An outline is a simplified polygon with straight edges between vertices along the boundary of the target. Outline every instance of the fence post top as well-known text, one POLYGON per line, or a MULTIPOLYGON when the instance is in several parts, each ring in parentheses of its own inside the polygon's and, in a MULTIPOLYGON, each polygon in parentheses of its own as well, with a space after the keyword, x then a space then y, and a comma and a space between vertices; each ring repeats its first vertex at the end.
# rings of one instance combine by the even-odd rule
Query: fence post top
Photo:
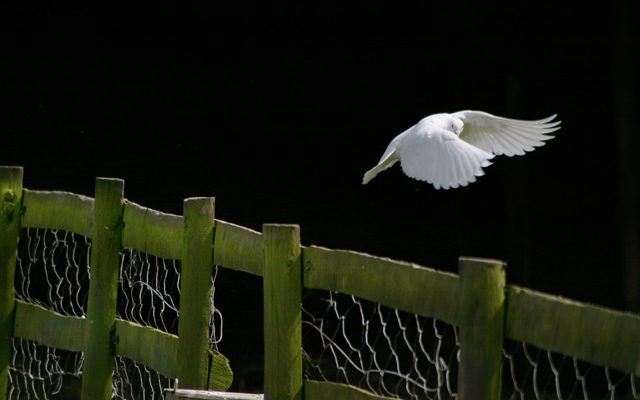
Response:
POLYGON ((475 257, 461 256, 460 255, 459 260, 459 264, 475 264, 479 266, 484 266, 489 267, 498 266, 503 269, 506 269, 507 263, 504 261, 496 259, 475 257))
POLYGON ((268 228, 295 229, 299 229, 299 225, 297 224, 291 224, 273 223, 267 223, 263 224, 263 230, 264 228, 268 228))
POLYGON ((23 175, 23 167, 19 166, 4 166, 0 165, 0 178, 5 181, 5 183, 9 182, 10 185, 17 181, 21 182, 23 175))
POLYGON ((23 167, 21 166, 2 165, 0 165, 0 166, 0 170, 23 170, 23 167))
POLYGON ((215 201, 215 197, 211 196, 211 197, 200 196, 202 197, 191 197, 184 199, 184 200, 185 203, 190 202, 188 203, 194 202, 198 202, 215 201))
POLYGON ((124 180, 120 178, 106 177, 96 177, 96 181, 109 182, 118 182, 124 184, 124 180))

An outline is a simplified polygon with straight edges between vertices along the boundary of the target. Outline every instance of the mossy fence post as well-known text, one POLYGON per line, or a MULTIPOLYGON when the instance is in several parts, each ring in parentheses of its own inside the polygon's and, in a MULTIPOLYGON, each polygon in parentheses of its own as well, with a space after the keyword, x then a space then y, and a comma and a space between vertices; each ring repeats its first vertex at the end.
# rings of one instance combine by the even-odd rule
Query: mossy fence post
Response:
POLYGON ((97 178, 95 188, 94 231, 91 248, 90 269, 91 278, 88 299, 86 346, 81 395, 82 400, 109 400, 112 396, 112 378, 115 353, 114 335, 117 300, 117 288, 119 272, 123 222, 124 199, 124 181, 119 179, 105 178, 97 178))
POLYGON ((189 198, 184 201, 184 229, 182 262, 181 266, 179 335, 179 363, 178 374, 180 387, 194 389, 204 389, 208 388, 209 366, 209 334, 210 300, 212 287, 213 255, 214 203, 214 198, 189 198))
POLYGON ((295 225, 285 225, 265 224, 263 229, 264 275, 263 279, 264 301, 264 394, 266 400, 302 400, 302 338, 301 334, 302 324, 301 306, 302 288, 302 265, 299 227, 295 225))
POLYGON ((502 373, 502 347, 504 336, 505 310, 505 264, 501 261, 462 257, 459 261, 459 267, 461 291, 460 316, 460 359, 458 379, 458 400, 492 400, 499 399, 501 395, 502 373))
POLYGON ((6 399, 8 388, 8 384, 15 305, 15 292, 14 288, 17 242, 19 236, 22 198, 22 191, 23 171, 22 167, 16 167, 0 166, 0 399, 6 399))

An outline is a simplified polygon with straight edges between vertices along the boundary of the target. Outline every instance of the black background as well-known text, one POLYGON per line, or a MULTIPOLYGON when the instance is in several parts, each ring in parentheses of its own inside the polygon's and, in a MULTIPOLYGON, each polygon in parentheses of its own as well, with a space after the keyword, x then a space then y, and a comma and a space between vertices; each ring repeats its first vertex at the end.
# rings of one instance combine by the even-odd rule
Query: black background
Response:
MULTIPOLYGON (((500 258, 508 261, 508 281, 535 289, 617 308, 625 308, 621 226, 632 216, 622 208, 625 190, 620 177, 624 171, 618 156, 621 141, 618 137, 620 53, 637 66, 637 28, 633 28, 628 43, 619 43, 620 20, 636 20, 629 3, 567 2, 425 2, 420 5, 380 1, 348 3, 266 4, 257 6, 247 3, 89 9, 24 7, 6 12, 4 48, 0 61, 1 135, 0 164, 25 166, 25 188, 54 189, 92 195, 95 176, 124 178, 126 198, 154 209, 180 214, 184 197, 216 196, 216 217, 260 231, 263 222, 299 223, 303 243, 355 250, 409 261, 454 272, 459 255, 500 258), (390 139, 428 114, 473 108, 512 118, 535 119, 557 113, 564 124, 553 141, 524 157, 499 157, 478 182, 461 189, 444 191, 405 177, 397 166, 380 174, 367 186, 360 185, 363 173, 377 162, 390 139)), ((261 280, 229 272, 218 287, 217 300, 225 316, 226 336, 221 348, 241 377, 238 364, 249 352, 261 358, 261 280)))

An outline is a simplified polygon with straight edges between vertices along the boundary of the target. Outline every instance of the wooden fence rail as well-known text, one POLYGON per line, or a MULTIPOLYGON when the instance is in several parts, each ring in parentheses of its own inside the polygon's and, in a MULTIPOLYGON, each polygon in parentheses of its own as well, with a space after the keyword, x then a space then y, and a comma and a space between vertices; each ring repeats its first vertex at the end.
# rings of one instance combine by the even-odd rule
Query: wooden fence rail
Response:
POLYGON ((83 399, 109 399, 114 355, 125 356, 173 378, 180 377, 181 386, 227 390, 233 377, 226 358, 208 349, 209 278, 213 264, 259 276, 264 280, 265 399, 379 399, 383 397, 343 384, 302 380, 300 300, 303 288, 321 289, 353 295, 379 304, 456 325, 460 332, 459 399, 498 399, 501 391, 502 344, 505 339, 516 340, 640 377, 640 316, 573 301, 505 284, 504 264, 500 261, 460 258, 459 276, 412 264, 350 251, 300 246, 298 226, 264 225, 262 233, 213 218, 213 198, 185 200, 184 216, 169 215, 124 200, 122 180, 97 179, 95 198, 64 192, 35 191, 22 188, 22 168, 0 166, 0 400, 7 395, 12 336, 32 340, 48 346, 85 353, 83 399), (92 275, 87 318, 67 316, 15 298, 13 287, 17 238, 21 228, 44 228, 65 230, 92 238, 92 275), (180 302, 179 336, 115 317, 114 273, 117 280, 117 253, 126 246, 163 258, 182 260, 182 284, 190 287, 180 302))

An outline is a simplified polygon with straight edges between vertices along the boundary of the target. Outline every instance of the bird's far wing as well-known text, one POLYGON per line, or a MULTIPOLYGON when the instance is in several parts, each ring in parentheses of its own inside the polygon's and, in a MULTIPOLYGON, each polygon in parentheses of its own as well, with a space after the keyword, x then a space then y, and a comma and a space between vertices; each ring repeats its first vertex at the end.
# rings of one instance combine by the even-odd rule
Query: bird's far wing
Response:
POLYGON ((464 126, 459 138, 483 150, 494 154, 512 156, 525 154, 525 152, 532 151, 537 147, 544 145, 546 140, 553 138, 549 133, 560 129, 560 121, 553 121, 556 115, 533 121, 509 119, 496 116, 481 111, 461 111, 451 114, 463 121, 464 126))
POLYGON ((398 150, 402 169, 406 175, 415 179, 429 182, 437 189, 442 188, 446 189, 464 186, 475 181, 476 177, 484 174, 482 168, 492 164, 488 161, 494 156, 459 139, 454 133, 446 131, 432 132, 429 137, 407 136, 406 141, 398 150))

